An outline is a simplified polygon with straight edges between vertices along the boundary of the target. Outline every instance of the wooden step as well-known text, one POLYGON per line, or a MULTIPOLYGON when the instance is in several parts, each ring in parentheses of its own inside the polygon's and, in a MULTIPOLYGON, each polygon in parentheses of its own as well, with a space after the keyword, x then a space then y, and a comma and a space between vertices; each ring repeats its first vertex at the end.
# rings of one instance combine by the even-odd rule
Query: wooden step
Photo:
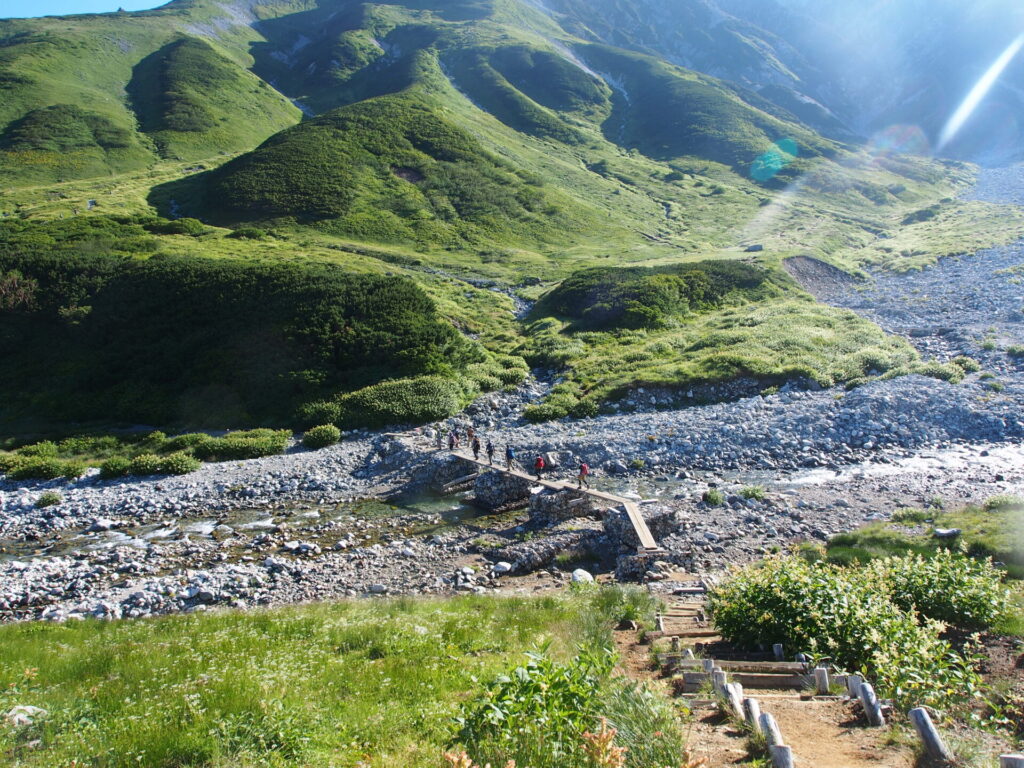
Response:
MULTIPOLYGON (((801 674, 777 674, 733 673, 728 675, 729 681, 739 683, 746 689, 793 689, 800 690, 814 684, 814 677, 801 674)), ((697 692, 703 687, 711 684, 712 676, 704 672, 686 671, 676 678, 683 680, 683 692, 697 692)))
MULTIPOLYGON (((716 666, 727 672, 741 672, 763 674, 778 674, 787 675, 808 673, 807 665, 799 662, 772 662, 749 660, 712 660, 716 666)), ((696 670, 703 671, 705 659, 695 659, 687 658, 682 654, 664 653, 658 655, 659 662, 686 671, 696 670)))
POLYGON ((653 640, 668 637, 678 637, 682 639, 691 638, 698 638, 702 639, 715 638, 720 638, 719 631, 712 629, 706 629, 696 628, 693 629, 654 631, 649 632, 644 635, 645 641, 653 640))

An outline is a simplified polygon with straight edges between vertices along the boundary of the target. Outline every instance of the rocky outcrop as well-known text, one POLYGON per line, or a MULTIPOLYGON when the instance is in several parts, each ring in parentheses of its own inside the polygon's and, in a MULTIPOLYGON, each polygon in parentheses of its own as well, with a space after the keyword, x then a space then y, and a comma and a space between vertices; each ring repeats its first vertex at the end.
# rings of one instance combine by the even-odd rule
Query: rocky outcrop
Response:
MULTIPOLYGON (((473 485, 474 501, 475 505, 487 510, 495 510, 505 508, 518 502, 522 502, 530 497, 532 483, 528 480, 517 476, 495 471, 489 471, 477 478, 473 485)), ((462 466, 468 466, 466 462, 462 462, 462 466)))
POLYGON ((597 517, 593 498, 579 491, 571 490, 549 491, 535 494, 530 498, 529 512, 531 521, 541 525, 551 525, 575 518, 597 517))
MULTIPOLYGON (((639 540, 631 521, 623 508, 617 507, 605 511, 602 516, 603 527, 612 551, 618 553, 635 553, 639 547, 639 540)), ((668 507, 657 505, 640 505, 641 513, 656 542, 673 533, 676 527, 675 513, 668 507)))

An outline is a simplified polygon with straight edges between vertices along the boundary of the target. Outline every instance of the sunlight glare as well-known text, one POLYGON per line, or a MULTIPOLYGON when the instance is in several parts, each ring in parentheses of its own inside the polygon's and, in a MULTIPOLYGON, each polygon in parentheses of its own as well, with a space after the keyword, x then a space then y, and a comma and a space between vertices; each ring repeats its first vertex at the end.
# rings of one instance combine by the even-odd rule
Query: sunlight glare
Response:
POLYGON ((1024 45, 1024 33, 1010 44, 975 85, 944 127, 935 151, 941 151, 954 137, 970 117, 1004 71, 1024 45))

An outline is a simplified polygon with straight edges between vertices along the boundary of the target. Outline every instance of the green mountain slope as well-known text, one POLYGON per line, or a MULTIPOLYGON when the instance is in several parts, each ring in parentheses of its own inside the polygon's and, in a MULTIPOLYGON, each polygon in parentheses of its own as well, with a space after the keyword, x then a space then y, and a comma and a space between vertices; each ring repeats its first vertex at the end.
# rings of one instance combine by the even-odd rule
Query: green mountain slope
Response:
POLYGON ((233 392, 217 401, 239 421, 323 418, 349 424, 352 410, 373 406, 375 424, 394 417, 450 412, 474 392, 518 381, 526 358, 564 379, 534 416, 588 415, 642 383, 681 388, 743 376, 772 384, 794 378, 828 383, 861 379, 872 370, 913 371, 916 353, 871 324, 814 303, 780 270, 783 257, 812 255, 848 269, 882 261, 898 268, 1016 237, 1022 216, 954 198, 973 176, 970 167, 923 158, 874 154, 820 137, 787 108, 741 86, 688 70, 653 56, 604 44, 577 22, 587 8, 575 5, 571 24, 520 0, 397 0, 375 4, 335 0, 176 0, 155 11, 0 22, 0 214, 26 228, 0 230, 0 247, 18 241, 0 270, 0 282, 52 281, 54 249, 91 259, 89 269, 127 261, 151 264, 156 282, 117 278, 123 293, 91 285, 52 308, 0 306, 0 321, 12 345, 20 333, 53 333, 60 355, 22 355, 3 385, 26 423, 48 416, 203 420, 195 392, 233 392), (250 359, 239 353, 242 336, 217 341, 236 309, 249 328, 275 328, 292 343, 309 325, 360 322, 359 338, 399 333, 383 311, 358 305, 340 320, 303 291, 289 294, 308 314, 285 313, 242 266, 288 262, 297 285, 315 284, 325 262, 343 305, 348 277, 367 275, 398 280, 408 293, 407 327, 453 328, 472 338, 471 355, 446 368, 414 353, 415 340, 395 355, 409 364, 347 378, 352 358, 324 353, 335 337, 311 354, 275 342, 250 359), (160 332, 118 341, 136 364, 119 369, 95 343, 117 317, 160 332), (182 331, 172 359, 209 363, 160 368, 161 340, 176 336, 164 303, 209 319, 182 331), (228 315, 208 311, 207 281, 220 285, 228 315), (510 296, 541 301, 527 319, 515 316, 510 296), (51 385, 18 395, 20 382, 52 377, 51 385), (766 249, 755 257, 740 252, 754 242, 766 249), (238 365, 210 363, 210 349, 238 365), (76 397, 69 399, 57 380, 74 383, 76 397), (937 211, 927 222, 912 217, 923 209, 937 211), (123 392, 102 372, 116 369, 123 392), (65 231, 46 220, 71 217, 65 231), (226 258, 225 273, 209 265, 226 258))

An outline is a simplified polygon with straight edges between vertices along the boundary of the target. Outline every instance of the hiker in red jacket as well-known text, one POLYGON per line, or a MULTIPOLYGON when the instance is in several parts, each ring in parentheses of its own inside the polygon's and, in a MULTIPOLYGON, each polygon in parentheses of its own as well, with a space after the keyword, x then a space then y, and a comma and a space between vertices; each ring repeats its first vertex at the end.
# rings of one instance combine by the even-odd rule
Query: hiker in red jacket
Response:
POLYGON ((589 489, 590 487, 587 479, 590 473, 589 467, 587 463, 580 461, 578 473, 578 489, 582 489, 585 485, 589 489))
POLYGON ((534 466, 534 470, 538 481, 542 480, 541 475, 545 468, 545 461, 542 455, 538 454, 535 459, 534 466))

